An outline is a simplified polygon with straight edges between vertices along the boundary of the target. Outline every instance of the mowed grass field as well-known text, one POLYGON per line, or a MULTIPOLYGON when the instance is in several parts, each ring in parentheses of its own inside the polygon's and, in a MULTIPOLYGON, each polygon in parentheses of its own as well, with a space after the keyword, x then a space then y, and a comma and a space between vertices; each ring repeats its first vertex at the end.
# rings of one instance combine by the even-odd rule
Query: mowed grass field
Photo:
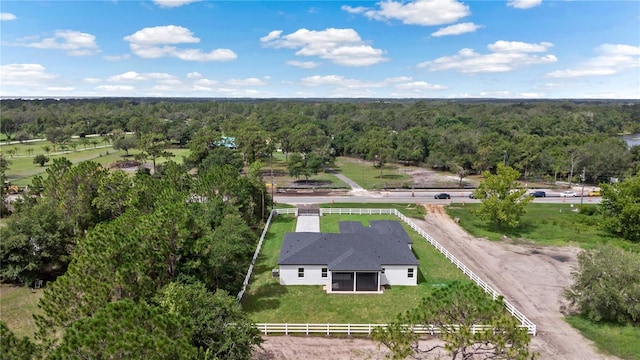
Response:
POLYGON ((353 158, 343 157, 338 157, 335 161, 335 170, 341 173, 366 189, 398 188, 403 187, 410 186, 412 180, 410 176, 406 174, 402 174, 397 171, 398 166, 394 164, 386 164, 382 170, 382 176, 380 176, 380 169, 373 166, 372 162, 353 158))
MULTIPOLYGON (((640 252, 640 244, 629 242, 613 236, 599 226, 600 217, 596 215, 587 215, 588 211, 582 213, 574 211, 579 205, 573 207, 569 204, 562 203, 556 204, 542 204, 534 202, 528 206, 526 214, 522 217, 518 228, 504 228, 499 231, 489 226, 487 222, 474 215, 473 211, 481 206, 477 203, 453 204, 447 207, 447 211, 450 216, 460 218, 459 224, 468 232, 476 237, 484 237, 494 241, 500 240, 506 236, 517 242, 529 242, 543 245, 564 246, 569 245, 589 249, 601 244, 611 244, 633 251, 640 252)), ((585 203, 585 207, 593 207, 596 205, 589 203, 585 203)))
MULTIPOLYGON (((29 142, 20 144, 0 145, 0 150, 5 157, 10 162, 9 167, 6 173, 8 179, 13 185, 24 186, 30 185, 34 176, 45 174, 47 166, 51 164, 54 159, 63 157, 75 164, 85 161, 93 161, 98 163, 105 167, 120 160, 133 159, 135 154, 140 152, 135 149, 129 150, 129 157, 124 150, 114 150, 113 147, 102 138, 92 138, 96 143, 82 144, 79 139, 75 139, 71 142, 77 144, 75 150, 68 145, 64 151, 58 147, 54 152, 53 144, 48 141, 29 142), (50 161, 43 166, 33 163, 33 158, 39 154, 44 154, 49 157, 50 161), (49 152, 45 152, 45 147, 49 147, 49 152), (12 152, 11 156, 7 151, 12 152)), ((183 157, 188 156, 189 149, 171 148, 167 150, 175 155, 171 158, 163 158, 157 159, 156 163, 159 164, 171 160, 179 163, 183 163, 183 157)), ((151 160, 147 160, 146 163, 151 165, 151 160)))
MULTIPOLYGON (((407 226, 405 228, 413 240, 413 250, 420 263, 418 274, 419 286, 393 286, 382 294, 328 294, 319 286, 281 286, 278 278, 272 278, 272 269, 276 268, 284 232, 295 232, 296 217, 285 215, 275 217, 264 240, 263 246, 251 279, 249 287, 242 300, 243 308, 254 322, 293 323, 385 323, 395 319, 396 315, 417 306, 422 298, 431 291, 454 280, 471 281, 425 240, 407 226)), ((360 221, 366 226, 369 220, 399 220, 393 215, 326 215, 321 218, 321 232, 338 232, 338 221, 360 221)))
POLYGON ((43 295, 43 289, 37 289, 32 291, 27 287, 20 287, 7 284, 0 284, 0 320, 4 321, 12 332, 20 338, 24 336, 32 337, 36 330, 35 322, 32 315, 37 314, 40 310, 37 306, 39 300, 43 295))

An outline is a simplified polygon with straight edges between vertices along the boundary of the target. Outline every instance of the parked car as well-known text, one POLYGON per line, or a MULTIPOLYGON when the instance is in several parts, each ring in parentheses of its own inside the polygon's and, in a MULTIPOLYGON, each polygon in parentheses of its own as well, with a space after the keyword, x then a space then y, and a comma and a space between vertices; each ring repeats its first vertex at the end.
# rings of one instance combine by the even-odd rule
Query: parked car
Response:
POLYGON ((434 199, 451 199, 451 196, 447 193, 439 193, 434 196, 434 199))
POLYGON ((599 190, 593 190, 588 192, 588 196, 601 196, 601 191, 599 190))
POLYGON ((530 192, 530 197, 531 196, 535 198, 540 197, 546 197, 546 192, 542 191, 535 191, 531 193, 530 192))
POLYGON ((577 195, 577 193, 573 191, 566 191, 562 193, 559 195, 562 197, 576 197, 577 195))

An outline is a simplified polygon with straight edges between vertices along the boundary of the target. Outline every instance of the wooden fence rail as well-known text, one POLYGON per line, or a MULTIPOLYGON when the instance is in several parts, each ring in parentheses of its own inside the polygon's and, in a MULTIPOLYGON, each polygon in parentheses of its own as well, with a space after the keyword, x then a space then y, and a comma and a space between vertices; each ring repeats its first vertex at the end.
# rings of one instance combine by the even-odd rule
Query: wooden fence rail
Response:
MULTIPOLYGON (((274 334, 282 334, 286 335, 293 334, 323 334, 327 335, 336 334, 345 334, 349 335, 358 334, 363 334, 370 335, 376 327, 386 328, 387 324, 349 324, 291 323, 256 323, 256 328, 265 335, 274 334)), ((441 332, 441 328, 430 325, 416 325, 412 327, 406 326, 407 330, 410 330, 417 334, 425 334, 436 335, 441 332)), ((471 330, 473 334, 482 331, 486 331, 493 328, 489 325, 473 325, 471 330)), ((458 325, 450 325, 451 328, 458 328, 458 325)))

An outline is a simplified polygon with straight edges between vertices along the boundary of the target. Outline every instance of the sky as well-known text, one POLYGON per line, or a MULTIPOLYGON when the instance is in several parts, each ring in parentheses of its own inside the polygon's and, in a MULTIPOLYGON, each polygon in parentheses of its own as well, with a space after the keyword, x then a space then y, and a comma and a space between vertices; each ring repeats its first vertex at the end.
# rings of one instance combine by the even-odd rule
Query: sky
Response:
POLYGON ((469 1, 447 0, 364 1, 354 0, 299 1, 114 0, 57 1, 3 0, 0 4, 0 97, 192 97, 215 98, 579 98, 640 99, 640 1, 555 1, 541 0, 469 1))

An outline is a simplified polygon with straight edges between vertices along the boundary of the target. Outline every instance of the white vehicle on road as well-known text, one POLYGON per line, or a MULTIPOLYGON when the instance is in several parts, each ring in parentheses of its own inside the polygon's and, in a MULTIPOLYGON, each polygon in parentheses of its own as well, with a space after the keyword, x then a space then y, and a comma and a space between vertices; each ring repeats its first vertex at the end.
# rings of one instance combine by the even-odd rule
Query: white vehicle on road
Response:
POLYGON ((576 197, 577 195, 577 193, 573 191, 565 191, 560 194, 561 197, 576 197))

